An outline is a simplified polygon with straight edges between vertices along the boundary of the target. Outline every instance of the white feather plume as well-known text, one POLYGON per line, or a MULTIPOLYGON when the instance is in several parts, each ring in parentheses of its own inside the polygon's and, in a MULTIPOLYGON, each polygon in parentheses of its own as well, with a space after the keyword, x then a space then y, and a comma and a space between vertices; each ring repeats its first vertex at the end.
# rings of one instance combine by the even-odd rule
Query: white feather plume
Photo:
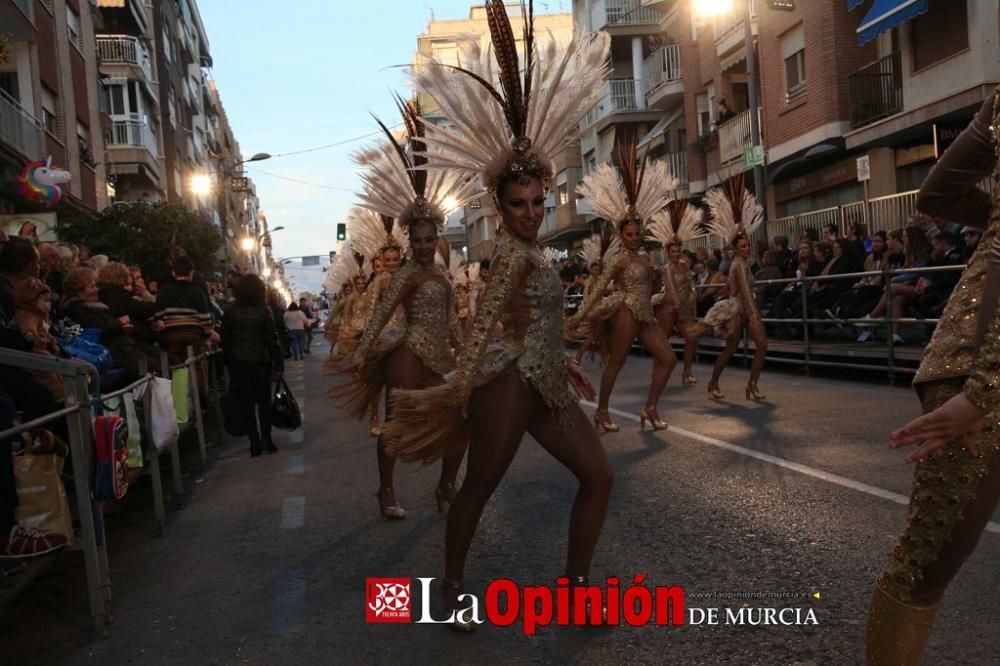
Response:
MULTIPOLYGON (((609 164, 605 163, 597 166, 594 172, 584 177, 577 189, 578 193, 589 201, 597 214, 607 220, 617 223, 629 216, 631 211, 622 179, 617 169, 609 164)), ((670 172, 665 162, 657 160, 646 162, 641 188, 636 199, 635 212, 644 223, 648 224, 673 198, 680 183, 670 172)))
MULTIPOLYGON (((512 133, 499 102, 472 77, 431 59, 414 72, 414 83, 417 89, 433 98, 452 127, 427 123, 426 142, 434 154, 428 154, 430 168, 453 168, 469 176, 480 176, 484 187, 491 189, 497 176, 504 172, 514 154, 512 133)), ((587 34, 578 33, 561 54, 551 34, 544 46, 535 41, 535 57, 526 133, 532 144, 531 151, 548 166, 573 138, 581 119, 597 102, 609 68, 610 36, 603 32, 587 34)), ((462 66, 489 82, 495 81, 491 49, 482 49, 476 40, 470 40, 463 51, 462 66)))
POLYGON ((704 199, 710 210, 710 216, 705 225, 712 234, 719 236, 730 242, 741 232, 748 236, 752 235, 763 220, 763 208, 757 203, 755 198, 743 187, 740 191, 740 200, 737 207, 741 212, 740 220, 736 218, 733 212, 734 207, 726 191, 722 188, 714 188, 706 193, 704 199))
POLYGON ((651 238, 665 246, 675 243, 684 243, 704 235, 701 231, 702 215, 700 209, 688 204, 675 231, 674 221, 668 208, 653 216, 652 221, 647 227, 647 232, 651 238))
POLYGON ((580 249, 577 254, 578 258, 582 260, 586 267, 596 263, 600 263, 601 259, 601 240, 599 236, 593 235, 583 241, 580 249))
POLYGON ((474 262, 466 265, 465 268, 467 278, 466 283, 470 286, 476 283, 479 280, 480 266, 478 262, 474 262))
POLYGON ((543 255, 546 262, 553 265, 559 263, 560 251, 555 248, 550 246, 546 246, 543 251, 543 255))
POLYGON ((344 285, 352 279, 357 272, 357 264, 352 255, 348 246, 345 244, 342 252, 335 257, 334 261, 329 267, 326 278, 324 282, 324 287, 329 294, 335 295, 339 295, 344 285))
POLYGON ((397 245, 403 253, 409 246, 407 234, 398 223, 393 223, 391 236, 387 234, 381 215, 373 210, 357 206, 350 210, 347 216, 347 224, 352 242, 352 249, 362 254, 370 261, 375 257, 388 245, 397 245))

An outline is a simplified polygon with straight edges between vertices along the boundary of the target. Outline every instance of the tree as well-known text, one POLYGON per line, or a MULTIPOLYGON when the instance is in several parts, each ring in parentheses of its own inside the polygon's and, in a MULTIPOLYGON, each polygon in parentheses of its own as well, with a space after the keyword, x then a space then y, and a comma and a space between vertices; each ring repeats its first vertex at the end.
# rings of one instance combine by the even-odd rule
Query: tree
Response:
POLYGON ((94 254, 105 254, 113 259, 140 266, 145 274, 168 271, 167 254, 170 247, 175 245, 184 249, 191 258, 197 270, 204 274, 215 272, 219 267, 217 254, 223 243, 219 230, 202 215, 178 204, 137 202, 127 202, 113 205, 100 212, 96 219, 77 218, 70 221, 59 220, 57 233, 61 241, 85 245, 94 254))

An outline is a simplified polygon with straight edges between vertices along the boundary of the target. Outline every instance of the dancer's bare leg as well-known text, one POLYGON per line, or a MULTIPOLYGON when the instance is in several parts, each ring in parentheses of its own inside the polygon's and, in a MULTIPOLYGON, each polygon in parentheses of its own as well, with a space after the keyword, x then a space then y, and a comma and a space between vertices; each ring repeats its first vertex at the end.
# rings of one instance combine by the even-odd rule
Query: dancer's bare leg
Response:
POLYGON ((646 406, 655 408, 664 389, 669 380, 670 375, 676 364, 676 356, 662 330, 655 326, 641 326, 638 332, 639 339, 654 358, 651 380, 646 406))
POLYGON ((756 384, 758 381, 766 360, 768 340, 767 339, 765 325, 759 320, 754 320, 748 327, 749 336, 753 341, 755 345, 755 349, 752 361, 749 382, 756 384))
POLYGON ((726 345, 723 351, 717 359, 714 365, 710 384, 717 387, 723 370, 737 350, 740 340, 740 335, 741 329, 738 329, 735 333, 726 339, 726 345))
POLYGON ((592 557, 603 526, 613 479, 613 471, 607 460, 602 445, 579 405, 573 404, 560 415, 543 408, 529 423, 528 432, 552 455, 575 475, 579 483, 570 519, 569 536, 565 574, 571 578, 588 575, 592 557))
POLYGON ((598 410, 607 412, 610 396, 619 373, 623 367, 638 331, 638 325, 631 311, 624 307, 614 316, 611 344, 610 357, 604 369, 601 380, 599 395, 598 410))
MULTIPOLYGON (((404 389, 408 390, 424 388, 424 367, 420 359, 403 346, 393 351, 385 361, 386 385, 385 398, 386 420, 391 418, 390 398, 394 390, 404 389)), ((380 435, 377 440, 377 457, 379 472, 379 498, 384 506, 392 506, 397 504, 394 492, 394 476, 395 458, 388 450, 384 436, 380 435)))
POLYGON ((483 509, 506 472, 521 442, 538 400, 538 396, 524 381, 516 370, 510 370, 474 391, 469 404, 470 440, 466 474, 462 485, 448 513, 446 533, 446 555, 445 574, 448 581, 463 581, 466 557, 483 509), (502 404, 502 411, 496 408, 502 404))

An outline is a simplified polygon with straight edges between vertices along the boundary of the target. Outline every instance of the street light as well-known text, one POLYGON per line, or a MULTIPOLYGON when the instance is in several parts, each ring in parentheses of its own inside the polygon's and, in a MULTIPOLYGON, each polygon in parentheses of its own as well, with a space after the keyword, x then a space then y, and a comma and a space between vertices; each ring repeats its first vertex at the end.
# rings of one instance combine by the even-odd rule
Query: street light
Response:
POLYGON ((283 285, 282 281, 278 278, 277 278, 273 281, 273 285, 274 289, 281 291, 283 287, 283 285))
MULTIPOLYGON (((751 146, 753 150, 753 165, 754 191, 759 204, 765 209, 761 229, 764 237, 768 239, 767 226, 767 212, 764 169, 763 160, 758 160, 757 154, 762 144, 759 110, 759 91, 757 85, 756 68, 751 21, 753 0, 738 0, 745 4, 744 27, 744 41, 750 111, 751 146)), ((692 0, 696 13, 703 17, 712 17, 735 11, 734 0, 692 0)))
POLYGON ((249 253, 253 251, 256 247, 256 243, 254 239, 250 237, 244 237, 241 242, 241 247, 244 251, 249 253))
POLYGON ((190 189, 192 193, 198 196, 205 196, 209 194, 213 191, 213 186, 212 177, 207 174, 195 174, 190 177, 190 189))

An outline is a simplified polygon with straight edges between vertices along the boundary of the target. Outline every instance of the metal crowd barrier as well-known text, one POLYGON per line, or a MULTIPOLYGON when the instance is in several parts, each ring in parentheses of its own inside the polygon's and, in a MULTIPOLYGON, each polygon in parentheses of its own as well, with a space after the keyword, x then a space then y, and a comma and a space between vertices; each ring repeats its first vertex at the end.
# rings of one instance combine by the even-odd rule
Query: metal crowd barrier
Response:
MULTIPOLYGON (((93 399, 99 399, 101 403, 121 397, 150 383, 154 376, 146 371, 145 360, 140 358, 140 370, 144 376, 125 387, 92 397, 88 387, 97 382, 95 367, 83 361, 51 358, 36 354, 0 348, 0 365, 27 370, 56 373, 63 378, 65 407, 45 416, 0 432, 0 442, 65 419, 67 424, 80 529, 69 548, 83 550, 90 610, 97 635, 106 637, 111 619, 111 582, 104 525, 102 503, 94 499, 91 485, 95 451, 93 436, 93 399)), ((159 456, 170 453, 175 506, 179 506, 184 490, 179 441, 158 451, 151 440, 151 395, 148 389, 141 400, 147 436, 142 438, 144 465, 138 476, 149 474, 152 480, 153 502, 161 536, 165 534, 165 511, 159 456)), ((215 378, 218 370, 219 349, 196 355, 189 346, 187 359, 181 364, 170 366, 165 352, 161 352, 161 373, 170 379, 172 370, 189 367, 189 397, 193 404, 193 414, 182 428, 196 428, 202 464, 207 460, 207 437, 201 405, 198 377, 215 378)), ((204 385, 216 417, 218 442, 222 443, 221 396, 217 387, 207 380, 204 385)), ((41 569, 19 573, 23 578, 11 595, 23 590, 41 569)), ((130 479, 136 479, 136 471, 130 469, 130 479)), ((38 558, 37 563, 45 564, 49 558, 38 558)))

